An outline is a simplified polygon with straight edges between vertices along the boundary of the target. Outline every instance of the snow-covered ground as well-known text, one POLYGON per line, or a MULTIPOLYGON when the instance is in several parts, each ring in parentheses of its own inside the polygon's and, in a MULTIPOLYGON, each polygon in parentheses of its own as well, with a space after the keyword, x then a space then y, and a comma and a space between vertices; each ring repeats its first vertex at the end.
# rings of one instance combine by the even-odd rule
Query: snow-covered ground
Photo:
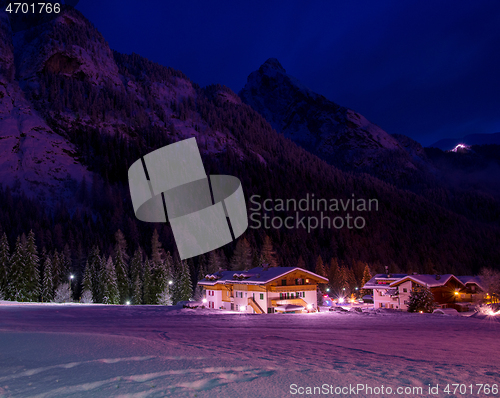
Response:
MULTIPOLYGON (((326 312, 307 314, 247 315, 208 310, 181 309, 177 307, 142 306, 66 305, 18 304, 0 302, 0 397, 161 397, 165 396, 212 397, 369 396, 388 396, 388 394, 354 394, 345 388, 359 384, 393 389, 393 396, 430 396, 427 386, 439 384, 439 396, 464 396, 459 393, 448 395, 443 391, 447 383, 482 384, 500 384, 500 322, 491 318, 382 312, 348 313, 326 312), (300 387, 318 387, 332 385, 334 394, 300 395, 300 387), (395 394, 397 387, 423 387, 423 394, 395 394), (343 394, 335 394, 335 387, 344 387, 343 394)), ((469 396, 484 396, 475 392, 469 396)))

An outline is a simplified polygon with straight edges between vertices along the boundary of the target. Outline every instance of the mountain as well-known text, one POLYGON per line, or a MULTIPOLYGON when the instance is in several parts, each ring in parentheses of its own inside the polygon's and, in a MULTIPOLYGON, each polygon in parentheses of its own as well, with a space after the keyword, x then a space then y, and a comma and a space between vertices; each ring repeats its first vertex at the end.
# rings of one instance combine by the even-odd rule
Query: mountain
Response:
MULTIPOLYGON (((18 236, 33 229, 39 247, 51 252, 69 249, 75 262, 82 264, 93 246, 98 246, 105 256, 113 253, 114 235, 119 228, 128 243, 129 256, 138 245, 150 253, 152 230, 158 230, 163 247, 174 254, 176 250, 170 226, 166 224, 142 223, 135 218, 128 190, 127 172, 129 165, 150 151, 189 137, 196 138, 207 174, 225 174, 237 176, 241 180, 249 213, 273 218, 276 224, 298 214, 292 209, 253 210, 252 194, 264 199, 298 200, 308 197, 343 200, 376 199, 380 206, 374 211, 348 210, 354 215, 364 217, 366 228, 316 228, 309 231, 300 224, 294 228, 272 227, 249 228, 245 234, 257 261, 266 236, 271 237, 280 264, 295 266, 300 256, 312 270, 319 255, 326 262, 333 258, 355 270, 364 268, 359 264, 368 263, 375 270, 405 271, 474 273, 484 266, 500 264, 500 240, 499 207, 495 201, 477 201, 475 195, 460 196, 444 187, 428 189, 427 185, 413 191, 358 171, 372 170, 385 175, 407 176, 409 185, 416 185, 410 177, 427 163, 426 154, 418 143, 404 136, 391 136, 358 114, 309 91, 288 75, 276 61, 270 60, 254 77, 262 83, 255 85, 255 107, 262 102, 264 117, 246 103, 250 97, 237 95, 226 87, 217 84, 201 88, 181 72, 152 62, 136 54, 121 54, 110 49, 100 32, 77 10, 64 8, 60 16, 12 34, 8 28, 9 20, 2 14, 1 60, 4 119, 9 121, 8 139, 0 140, 3 161, 0 194, 0 232, 6 231, 11 246, 18 236), (32 197, 34 189, 41 189, 57 203, 48 209, 32 197), (275 132, 277 125, 301 138, 299 146, 287 134, 275 132), (15 152, 15 139, 22 144, 33 142, 26 150, 15 152), (55 199, 62 190, 72 191, 71 198, 55 199), (287 109, 286 96, 292 97, 294 109, 287 109)), ((205 258, 201 256, 188 263, 196 276, 205 258)), ((231 258, 235 243, 220 249, 221 259, 231 258)), ((327 211, 329 218, 346 216, 344 211, 327 211)), ((317 211, 302 211, 301 216, 320 217, 317 211)))
POLYGON ((14 47, 12 43, 12 34, 6 13, 0 13, 0 162, 0 180, 3 184, 12 186, 18 193, 22 192, 43 199, 52 199, 70 195, 76 181, 81 181, 84 176, 91 179, 91 175, 79 160, 76 151, 75 146, 59 135, 54 132, 26 98, 19 85, 16 75, 19 69, 15 65, 14 47))
POLYGON ((429 146, 434 148, 438 148, 444 151, 451 150, 459 144, 465 144, 470 146, 475 145, 486 145, 491 144, 500 145, 500 133, 494 133, 490 134, 471 134, 467 135, 462 138, 456 138, 442 139, 429 146))
POLYGON ((409 156, 399 139, 388 134, 383 129, 367 120, 364 116, 352 110, 339 105, 312 91, 303 85, 295 78, 287 73, 277 59, 270 58, 259 69, 248 76, 246 84, 239 94, 243 101, 265 117, 272 127, 304 148, 332 164, 345 170, 366 171, 383 174, 393 174, 418 169, 417 165, 420 161, 418 151, 409 156))

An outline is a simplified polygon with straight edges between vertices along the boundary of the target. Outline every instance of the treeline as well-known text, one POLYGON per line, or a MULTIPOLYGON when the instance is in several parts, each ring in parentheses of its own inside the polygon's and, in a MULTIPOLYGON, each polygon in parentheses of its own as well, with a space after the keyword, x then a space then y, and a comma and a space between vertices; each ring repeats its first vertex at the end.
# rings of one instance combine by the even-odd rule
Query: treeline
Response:
MULTIPOLYGON (((139 245, 130 257, 127 243, 122 231, 118 230, 115 234, 115 243, 111 255, 105 255, 95 245, 85 258, 84 268, 79 270, 67 243, 61 253, 56 250, 48 253, 44 247, 39 254, 33 230, 18 237, 12 252, 5 232, 0 239, 0 299, 24 302, 61 302, 78 301, 84 303, 125 304, 155 304, 170 305, 193 298, 200 299, 203 291, 197 287, 197 282, 206 276, 224 270, 238 270, 242 271, 265 264, 272 267, 280 266, 270 237, 266 235, 261 250, 253 250, 246 238, 239 239, 229 260, 220 249, 187 261, 180 261, 178 257, 163 249, 158 232, 154 230, 151 240, 151 250, 148 256, 139 245)), ((372 277, 369 265, 358 262, 351 269, 334 257, 325 265, 319 255, 316 261, 314 272, 329 279, 328 289, 341 295, 359 294, 363 285, 372 277)), ((308 268, 301 255, 295 265, 304 269, 308 268)))
POLYGON ((30 231, 28 235, 19 235, 11 253, 6 233, 0 239, 0 299, 24 302, 66 302, 75 300, 86 303, 123 304, 156 304, 171 305, 181 301, 190 300, 193 296, 193 288, 189 267, 186 261, 181 261, 163 250, 158 233, 154 231, 151 243, 152 251, 148 257, 139 246, 131 258, 127 253, 127 244, 122 232, 118 230, 115 235, 116 242, 112 256, 102 255, 98 247, 94 247, 86 258, 83 274, 78 272, 73 262, 71 252, 66 244, 64 252, 54 251, 48 254, 44 247, 40 254, 36 245, 34 232, 30 231))

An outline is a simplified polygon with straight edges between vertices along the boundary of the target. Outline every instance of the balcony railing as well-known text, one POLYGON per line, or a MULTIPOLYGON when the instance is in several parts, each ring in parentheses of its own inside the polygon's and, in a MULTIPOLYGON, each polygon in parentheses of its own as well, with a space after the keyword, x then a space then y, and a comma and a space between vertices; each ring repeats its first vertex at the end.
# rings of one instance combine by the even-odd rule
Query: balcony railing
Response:
POLYGON ((311 291, 316 290, 316 285, 288 285, 286 286, 270 286, 269 289, 270 292, 292 292, 301 291, 311 291))

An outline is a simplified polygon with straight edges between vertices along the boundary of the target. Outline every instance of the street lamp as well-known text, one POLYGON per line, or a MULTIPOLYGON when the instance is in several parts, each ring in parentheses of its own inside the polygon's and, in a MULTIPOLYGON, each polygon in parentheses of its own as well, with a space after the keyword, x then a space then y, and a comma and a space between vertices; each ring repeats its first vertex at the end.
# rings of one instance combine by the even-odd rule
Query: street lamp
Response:
POLYGON ((173 283, 172 279, 171 281, 170 279, 168 282, 169 285, 172 285, 173 283))
POLYGON ((73 299, 72 294, 72 280, 74 279, 74 275, 72 274, 70 274, 69 277, 69 282, 70 292, 70 296, 71 300, 73 299))

